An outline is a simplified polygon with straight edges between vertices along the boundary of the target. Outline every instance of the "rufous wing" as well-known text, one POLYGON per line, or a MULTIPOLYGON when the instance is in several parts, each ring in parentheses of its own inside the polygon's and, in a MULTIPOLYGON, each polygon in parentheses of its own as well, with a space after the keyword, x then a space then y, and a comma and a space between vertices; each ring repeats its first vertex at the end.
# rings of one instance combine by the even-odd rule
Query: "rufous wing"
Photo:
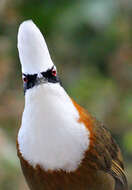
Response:
POLYGON ((88 160, 88 166, 94 169, 103 171, 110 174, 114 179, 115 181, 115 190, 128 190, 127 178, 126 177, 124 170, 123 160, 122 155, 120 149, 113 138, 112 137, 108 130, 99 122, 94 118, 83 108, 73 101, 73 102, 77 109, 79 113, 80 117, 79 122, 83 122, 90 132, 90 145, 89 149, 86 154, 86 160, 88 160))

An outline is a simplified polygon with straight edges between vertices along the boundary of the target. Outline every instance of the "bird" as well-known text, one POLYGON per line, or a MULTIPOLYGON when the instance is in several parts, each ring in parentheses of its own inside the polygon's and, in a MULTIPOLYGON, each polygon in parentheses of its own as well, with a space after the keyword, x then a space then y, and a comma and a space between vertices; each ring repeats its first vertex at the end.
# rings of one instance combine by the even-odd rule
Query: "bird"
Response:
POLYGON ((44 37, 35 23, 31 20, 26 20, 21 23, 18 30, 18 41, 17 45, 21 66, 25 100, 25 105, 22 117, 21 125, 17 137, 17 152, 20 162, 21 167, 27 183, 30 190, 128 190, 128 185, 124 167, 123 159, 121 151, 117 144, 106 127, 94 117, 85 109, 78 104, 70 97, 64 89, 60 81, 57 71, 57 69, 52 60, 46 43, 44 37))

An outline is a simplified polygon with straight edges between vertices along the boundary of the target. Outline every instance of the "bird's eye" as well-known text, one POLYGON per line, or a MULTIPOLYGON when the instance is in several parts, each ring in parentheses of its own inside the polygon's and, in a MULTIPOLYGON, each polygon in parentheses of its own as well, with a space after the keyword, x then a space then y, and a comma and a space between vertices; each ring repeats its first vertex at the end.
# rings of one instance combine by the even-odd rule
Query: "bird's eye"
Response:
POLYGON ((57 73, 55 69, 52 70, 52 75, 55 76, 57 75, 57 73))
POLYGON ((28 82, 28 78, 25 76, 22 77, 24 83, 28 82))

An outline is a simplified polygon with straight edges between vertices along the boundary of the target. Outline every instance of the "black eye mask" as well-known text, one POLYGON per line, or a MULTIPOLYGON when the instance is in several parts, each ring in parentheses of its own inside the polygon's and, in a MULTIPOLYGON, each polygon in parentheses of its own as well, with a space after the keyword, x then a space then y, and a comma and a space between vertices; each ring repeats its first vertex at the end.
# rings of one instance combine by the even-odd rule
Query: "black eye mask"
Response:
POLYGON ((32 74, 34 75, 29 74, 25 74, 23 73, 24 90, 24 95, 26 91, 26 90, 32 88, 36 85, 40 85, 40 84, 49 82, 50 83, 59 83, 60 81, 58 76, 57 75, 56 71, 52 66, 52 68, 46 71, 47 72, 42 72, 38 75, 39 74, 32 74))

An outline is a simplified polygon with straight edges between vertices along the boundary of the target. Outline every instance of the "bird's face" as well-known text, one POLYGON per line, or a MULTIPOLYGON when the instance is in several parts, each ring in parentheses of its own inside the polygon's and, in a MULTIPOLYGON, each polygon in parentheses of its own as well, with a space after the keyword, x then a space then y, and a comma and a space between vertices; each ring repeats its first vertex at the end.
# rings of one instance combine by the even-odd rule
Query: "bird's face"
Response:
POLYGON ((35 87, 36 86, 43 84, 52 84, 59 83, 59 79, 57 75, 57 71, 55 66, 52 61, 45 41, 43 36, 40 31, 35 24, 31 21, 26 21, 21 24, 19 29, 18 36, 18 47, 19 53, 22 69, 22 75, 24 86, 24 92, 35 87))
POLYGON ((57 77, 57 72, 55 66, 51 67, 53 68, 47 70, 47 71, 42 72, 33 74, 27 74, 23 73, 22 75, 24 87, 24 93, 27 92, 25 91, 34 87, 42 84, 55 83, 59 83, 60 81, 58 75, 57 77))

